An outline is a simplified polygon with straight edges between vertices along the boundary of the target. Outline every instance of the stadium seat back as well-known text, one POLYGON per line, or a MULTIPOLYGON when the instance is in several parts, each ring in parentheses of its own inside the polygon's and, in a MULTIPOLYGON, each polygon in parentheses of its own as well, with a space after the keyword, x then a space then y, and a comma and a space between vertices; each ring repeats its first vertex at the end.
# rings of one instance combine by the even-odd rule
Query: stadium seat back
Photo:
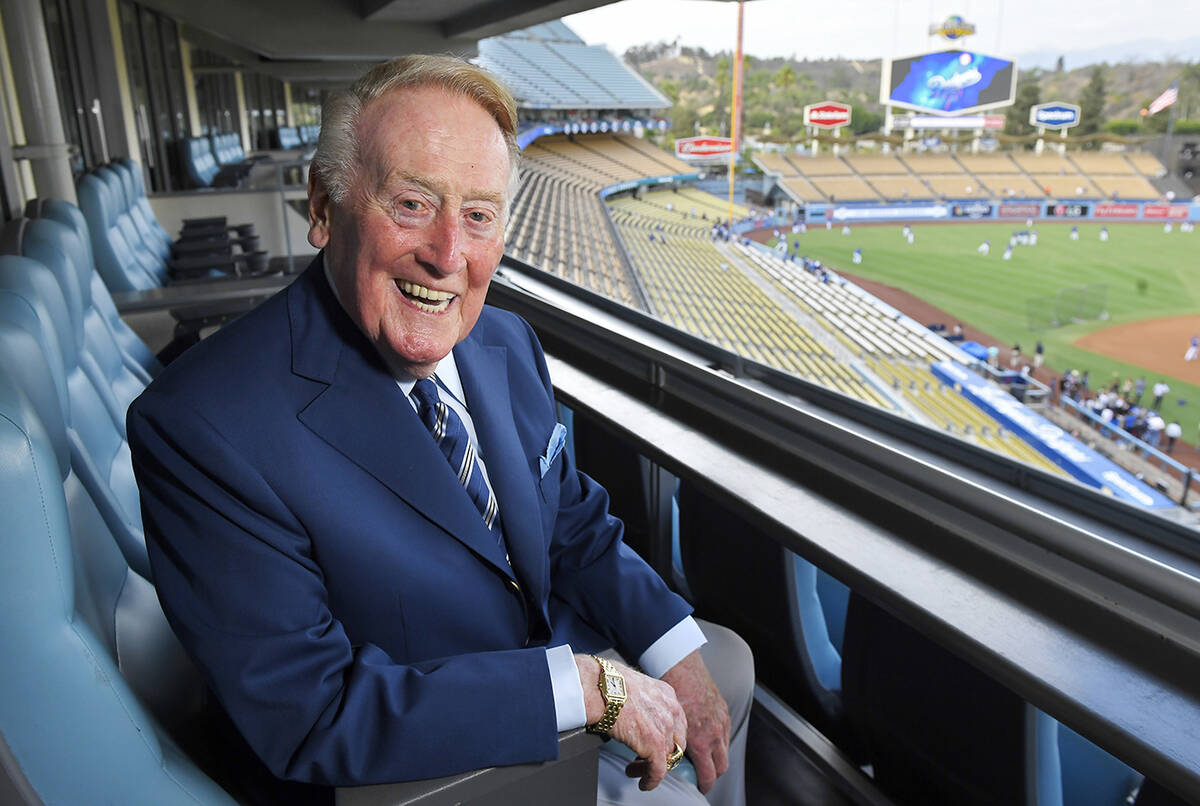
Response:
POLYGON ((74 231, 64 225, 49 219, 32 220, 21 218, 6 226, 6 240, 14 243, 17 253, 33 258, 51 271, 68 305, 70 333, 60 332, 59 339, 73 337, 76 349, 83 354, 80 363, 112 409, 111 413, 115 420, 123 423, 127 408, 149 382, 144 371, 135 373, 129 366, 133 362, 124 355, 109 327, 91 303, 91 284, 83 285, 79 280, 87 273, 79 271, 78 262, 86 259, 86 253, 74 231))
POLYGON ((89 331, 97 325, 93 320, 97 315, 107 327, 130 363, 130 370, 136 373, 140 371, 146 384, 163 368, 154 354, 134 331, 121 318, 107 286, 97 271, 88 226, 79 208, 64 200, 34 199, 26 206, 26 215, 32 218, 44 218, 55 221, 69 228, 77 236, 74 242, 82 251, 71 259, 79 274, 79 283, 84 305, 85 326, 89 331))
POLYGON ((36 261, 26 258, 6 256, 0 259, 0 294, 8 300, 3 314, 8 321, 24 325, 52 366, 55 376, 62 378, 64 407, 61 415, 66 423, 71 446, 71 463, 99 508, 128 563, 138 573, 148 579, 151 575, 142 527, 139 496, 124 428, 124 417, 113 418, 113 401, 105 399, 109 391, 98 388, 93 379, 97 371, 86 372, 79 362, 89 360, 76 349, 64 298, 51 272, 36 261), (11 311, 33 310, 37 319, 32 325, 28 319, 14 321, 11 311))
POLYGON ((93 173, 101 180, 108 195, 108 201, 115 214, 114 219, 118 228, 137 259, 146 271, 161 284, 166 284, 167 274, 164 258, 146 244, 131 217, 122 182, 113 171, 101 167, 93 173))
POLYGON ((838 615, 828 618, 818 590, 818 571, 812 564, 790 552, 742 518, 711 501, 703 492, 683 481, 678 494, 680 549, 685 576, 699 614, 712 618, 740 633, 754 649, 757 677, 853 757, 861 753, 845 716, 841 695, 841 657, 830 639, 829 622, 841 619, 838 615))
POLYGON ((97 270, 111 293, 153 289, 162 285, 156 276, 145 268, 132 249, 118 225, 115 212, 111 207, 107 188, 102 180, 92 175, 84 175, 78 180, 77 191, 79 206, 87 223, 97 270))
MULTIPOLYGON (((191 763, 167 733, 168 726, 182 726, 197 709, 202 685, 171 631, 148 582, 130 572, 65 459, 67 439, 56 401, 36 406, 22 388, 44 380, 50 368, 35 339, 23 329, 5 321, 0 324, 0 507, 5 513, 5 527, 0 533, 5 560, 0 566, 0 683, 7 695, 0 699, 0 736, 15 768, 0 772, 10 778, 10 790, 26 793, 27 803, 81 803, 234 804, 233 800, 191 763), (11 371, 23 368, 24 385, 11 371)), ((54 385, 43 383, 42 395, 54 385)))
POLYGON ((120 189, 122 203, 143 246, 162 261, 171 257, 171 247, 169 242, 162 240, 146 218, 142 209, 136 202, 137 194, 131 177, 125 168, 114 163, 96 169, 109 182, 110 186, 120 189))
POLYGON ((132 183, 134 192, 133 196, 134 202, 142 212, 143 216, 157 233, 158 237, 169 245, 172 241, 170 234, 160 225, 150 205, 145 189, 144 180, 141 165, 127 158, 122 157, 115 160, 113 164, 124 168, 132 183))

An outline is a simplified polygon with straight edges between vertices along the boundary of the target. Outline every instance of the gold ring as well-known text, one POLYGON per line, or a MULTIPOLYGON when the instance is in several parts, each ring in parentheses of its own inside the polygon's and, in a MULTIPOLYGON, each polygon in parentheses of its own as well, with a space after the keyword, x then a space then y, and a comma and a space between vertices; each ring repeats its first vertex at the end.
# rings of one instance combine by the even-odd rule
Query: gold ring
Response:
POLYGON ((684 755, 684 748, 682 747, 676 742, 674 745, 674 751, 668 754, 666 760, 666 769, 669 771, 674 769, 682 759, 684 755))

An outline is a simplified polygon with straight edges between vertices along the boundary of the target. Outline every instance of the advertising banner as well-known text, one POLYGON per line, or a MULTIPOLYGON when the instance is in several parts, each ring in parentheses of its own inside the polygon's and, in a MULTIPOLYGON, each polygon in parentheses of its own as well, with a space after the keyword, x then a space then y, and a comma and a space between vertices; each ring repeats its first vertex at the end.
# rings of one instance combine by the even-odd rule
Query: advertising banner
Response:
POLYGON ((879 206, 867 205, 851 207, 834 207, 831 218, 836 221, 873 220, 938 219, 947 218, 948 212, 946 205, 909 205, 879 206))
POLYGON ((804 107, 803 114, 803 121, 806 126, 812 126, 817 128, 832 129, 840 128, 849 125, 851 121, 851 107, 845 104, 832 101, 825 101, 818 104, 811 104, 804 107))
POLYGON ((1000 424, 1019 436, 1073 477, 1118 499, 1149 509, 1174 508, 1174 502, 1140 481, 1130 473, 1074 438, 1062 429, 1028 408, 1003 389, 985 380, 961 365, 944 361, 931 364, 930 370, 938 377, 958 390, 966 398, 997 419, 1000 424))
POLYGON ((732 148, 732 138, 718 137, 693 137, 676 140, 676 155, 683 159, 700 159, 729 154, 732 148))
POLYGON ((1143 209, 1143 218, 1150 219, 1159 219, 1182 220, 1188 218, 1189 209, 1189 205, 1185 204, 1147 204, 1143 209))
POLYGON ((1089 209, 1089 205, 1068 203, 1069 204, 1046 204, 1045 213, 1046 217, 1071 218, 1083 218, 1087 217, 1089 209))
POLYGON ((1077 126, 1080 120, 1081 109, 1077 105, 1060 102, 1054 102, 1034 105, 1030 110, 1030 125, 1045 129, 1060 130, 1077 126))
POLYGON ((993 207, 990 203, 978 201, 969 202, 951 205, 951 215, 954 217, 962 217, 974 219, 979 219, 992 216, 993 207))
POLYGON ((1131 203, 1097 203, 1093 209, 1093 217, 1098 218, 1121 218, 1132 219, 1138 217, 1140 205, 1131 203))
POLYGON ((996 215, 1001 218, 1030 218, 1039 217, 1041 213, 1041 207, 1039 203, 1033 202, 1003 202, 998 205, 996 215))
POLYGON ((1012 105, 1015 95, 1017 69, 1012 61, 969 51, 951 50, 921 54, 884 62, 881 80, 881 103, 945 116, 951 116, 1012 105))

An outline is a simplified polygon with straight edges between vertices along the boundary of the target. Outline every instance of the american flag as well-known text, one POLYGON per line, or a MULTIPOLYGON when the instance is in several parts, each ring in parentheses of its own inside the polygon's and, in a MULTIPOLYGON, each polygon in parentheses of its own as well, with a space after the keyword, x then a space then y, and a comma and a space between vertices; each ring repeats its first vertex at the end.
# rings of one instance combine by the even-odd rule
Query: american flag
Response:
POLYGON ((1178 101, 1178 79, 1172 85, 1153 101, 1148 108, 1148 114, 1153 115, 1160 111, 1169 107, 1178 101))

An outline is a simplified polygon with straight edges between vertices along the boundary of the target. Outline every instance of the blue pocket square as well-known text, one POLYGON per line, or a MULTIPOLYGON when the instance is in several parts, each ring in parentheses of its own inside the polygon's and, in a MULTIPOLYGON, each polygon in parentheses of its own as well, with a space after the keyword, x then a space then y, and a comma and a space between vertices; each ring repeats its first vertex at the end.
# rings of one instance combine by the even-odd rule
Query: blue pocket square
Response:
POLYGON ((564 446, 566 439, 566 427, 560 423, 556 423, 543 455, 539 458, 540 476, 544 477, 564 446))

